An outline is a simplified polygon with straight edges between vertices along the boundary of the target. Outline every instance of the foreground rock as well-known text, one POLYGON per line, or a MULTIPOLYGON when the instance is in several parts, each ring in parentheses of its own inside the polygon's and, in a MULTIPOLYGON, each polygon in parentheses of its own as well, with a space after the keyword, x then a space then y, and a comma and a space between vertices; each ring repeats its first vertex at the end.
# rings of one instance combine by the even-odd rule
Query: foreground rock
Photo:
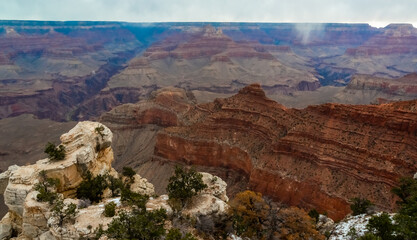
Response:
POLYGON ((229 199, 226 194, 226 188, 227 184, 221 179, 208 173, 202 173, 204 182, 208 187, 202 191, 197 195, 192 198, 182 211, 181 214, 185 217, 191 217, 201 222, 202 217, 206 218, 209 217, 213 221, 220 221, 223 216, 224 218, 226 214, 229 207, 227 203, 229 199))
MULTIPOLYGON (((102 225, 104 230, 114 217, 104 217, 105 205, 111 202, 115 203, 119 210, 132 210, 129 206, 122 205, 120 198, 111 198, 110 191, 105 191, 103 195, 104 199, 100 203, 93 205, 86 204, 86 201, 74 198, 75 192, 87 171, 91 172, 93 176, 109 174, 117 178, 117 173, 111 166, 113 159, 113 152, 111 147, 112 133, 106 126, 96 122, 80 122, 69 132, 61 136, 61 140, 66 150, 65 159, 57 161, 46 159, 39 160, 36 164, 21 167, 12 166, 5 172, 0 175, 0 181, 8 181, 5 193, 5 202, 10 210, 0 222, 0 239, 8 239, 12 237, 18 237, 18 239, 90 239, 96 236, 96 230, 102 225), (74 204, 78 207, 74 218, 62 220, 58 218, 53 209, 54 205, 47 202, 39 202, 37 198, 39 192, 34 190, 35 185, 41 180, 38 174, 44 170, 48 178, 55 178, 60 180, 57 192, 63 200, 65 205, 74 204)), ((186 208, 181 211, 182 216, 195 219, 200 222, 202 218, 220 221, 226 216, 228 208, 226 190, 227 185, 223 180, 208 173, 202 173, 204 182, 208 187, 192 198, 186 208)), ((136 173, 130 185, 130 191, 146 195, 155 196, 154 186, 136 173)), ((151 197, 146 204, 146 210, 151 211, 164 208, 169 216, 174 215, 167 194, 156 198, 151 197)), ((123 176, 122 181, 128 181, 123 176)))
MULTIPOLYGON (((353 216, 349 216, 333 226, 329 240, 341 240, 350 239, 350 235, 354 234, 358 237, 362 236, 368 231, 366 227, 366 226, 373 215, 361 214, 362 215, 353 216)), ((390 214, 391 218, 392 218, 394 214, 390 214)), ((382 213, 378 213, 374 215, 379 215, 382 213)))
MULTIPOLYGON (((49 239, 60 238, 75 239, 90 234, 92 227, 108 223, 109 219, 100 217, 105 205, 96 205, 80 211, 76 217, 74 224, 60 226, 52 213, 51 206, 47 203, 37 201, 38 192, 34 190, 34 185, 39 182, 39 173, 44 170, 48 178, 55 178, 61 181, 56 191, 65 198, 64 203, 74 203, 78 205, 78 200, 69 198, 74 196, 76 189, 83 179, 83 175, 89 170, 93 176, 109 173, 113 175, 117 174, 111 166, 113 159, 113 152, 111 147, 112 133, 106 126, 96 122, 80 122, 69 132, 61 136, 61 140, 66 150, 65 160, 53 161, 46 159, 39 160, 36 164, 19 167, 10 167, 8 171, 2 174, 2 178, 8 178, 8 184, 4 194, 5 202, 10 210, 0 223, 1 235, 2 239, 10 237, 13 231, 23 239, 27 238, 31 239, 38 238, 49 239), (91 220, 85 220, 86 216, 91 220), (95 216, 94 221, 90 219, 95 216)), ((146 181, 141 179, 143 191, 152 192, 154 188, 146 181)))

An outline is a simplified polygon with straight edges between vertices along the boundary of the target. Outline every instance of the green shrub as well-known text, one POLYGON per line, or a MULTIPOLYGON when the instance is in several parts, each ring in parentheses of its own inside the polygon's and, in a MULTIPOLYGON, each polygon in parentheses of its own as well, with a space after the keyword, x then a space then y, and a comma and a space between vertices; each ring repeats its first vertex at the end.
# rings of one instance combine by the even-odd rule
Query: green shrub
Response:
POLYGON ((359 236, 355 227, 353 226, 351 226, 348 233, 347 234, 348 240, 356 240, 360 237, 359 236))
POLYGON ((165 240, 197 240, 196 238, 191 235, 193 234, 187 233, 184 236, 180 231, 180 230, 176 228, 171 228, 166 236, 165 240))
POLYGON ((76 194, 77 198, 80 199, 89 199, 92 203, 96 202, 100 202, 102 198, 103 192, 107 187, 107 185, 105 177, 101 175, 97 175, 96 177, 93 177, 90 171, 87 171, 87 172, 84 177, 84 179, 81 183, 77 189, 76 194))
POLYGON ((373 234, 369 232, 366 232, 368 233, 364 233, 366 234, 358 238, 358 240, 384 240, 380 238, 381 237, 376 236, 373 234))
POLYGON ((315 209, 313 209, 309 211, 308 214, 312 219, 314 219, 316 223, 319 221, 319 216, 320 216, 319 212, 315 209))
POLYGON ((139 209, 145 210, 145 205, 149 198, 149 196, 134 192, 129 189, 125 187, 122 189, 121 196, 121 201, 131 206, 133 206, 139 209))
POLYGON ((367 225, 367 227, 368 231, 372 233, 376 236, 381 238, 383 240, 389 240, 394 239, 393 235, 395 228, 395 227, 390 217, 387 213, 383 213, 380 215, 371 217, 367 225))
POLYGON ((397 195, 400 199, 401 200, 396 203, 399 205, 403 205, 407 204, 410 200, 415 200, 417 193, 417 184, 415 179, 407 177, 405 177, 400 179, 400 183, 398 187, 394 187, 392 190, 393 193, 397 195))
POLYGON ((95 128, 95 132, 98 133, 103 139, 104 133, 103 135, 104 128, 105 130, 104 126, 101 125, 95 128))
POLYGON ((165 210, 163 209, 152 211, 146 211, 136 209, 129 213, 121 211, 117 218, 113 219, 111 223, 108 225, 108 229, 101 233, 111 238, 118 239, 145 239, 147 240, 160 239, 161 236, 165 235, 164 223, 167 216, 165 210))
POLYGON ((74 203, 66 204, 60 199, 58 200, 57 200, 53 208, 52 209, 53 215, 58 218, 59 221, 58 225, 62 227, 65 220, 71 220, 74 218, 78 211, 77 212, 77 207, 74 203))
POLYGON ((113 202, 109 202, 109 203, 105 205, 104 216, 109 217, 113 217, 115 214, 115 210, 117 205, 113 202))
POLYGON ((123 167, 122 175, 126 177, 127 177, 128 181, 127 183, 128 185, 133 183, 134 181, 134 177, 136 173, 131 167, 123 167))
POLYGON ((59 145, 57 148, 54 143, 48 142, 45 148, 44 153, 46 153, 47 154, 49 159, 53 161, 63 160, 65 157, 65 148, 63 145, 59 145))
POLYGON ((167 187, 167 191, 170 199, 177 200, 181 203, 182 208, 188 200, 199 192, 208 187, 204 183, 202 179, 202 175, 194 170, 195 169, 185 170, 183 168, 176 166, 174 175, 169 179, 169 183, 167 187))
POLYGON ((403 239, 417 239, 417 180, 410 178, 404 178, 400 180, 400 185, 398 188, 394 188, 393 192, 399 196, 401 200, 399 203, 400 209, 398 213, 394 218, 395 223, 396 227, 395 234, 403 239))
POLYGON ((120 196, 122 188, 124 187, 123 184, 122 180, 118 178, 116 178, 108 174, 104 176, 105 177, 107 181, 107 185, 108 187, 111 191, 112 197, 115 197, 120 196))
POLYGON ((51 204, 58 198, 58 194, 53 189, 60 185, 58 184, 60 183, 59 179, 49 178, 47 177, 46 172, 47 171, 43 170, 39 173, 40 180, 39 178, 39 183, 35 184, 34 189, 39 192, 37 196, 37 200, 41 202, 48 202, 51 204))
POLYGON ((356 197, 356 198, 351 199, 352 205, 351 203, 350 207, 352 211, 352 215, 354 216, 366 213, 369 207, 373 206, 372 202, 367 199, 361 198, 356 197))

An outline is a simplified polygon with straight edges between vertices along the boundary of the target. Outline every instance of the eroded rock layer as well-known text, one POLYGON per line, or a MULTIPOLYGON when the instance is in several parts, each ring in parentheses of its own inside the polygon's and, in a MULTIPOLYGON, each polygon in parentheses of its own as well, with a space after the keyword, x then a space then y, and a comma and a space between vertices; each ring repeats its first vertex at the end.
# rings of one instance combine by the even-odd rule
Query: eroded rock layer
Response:
POLYGON ((417 124, 416 101, 373 106, 357 105, 327 104, 309 107, 303 110, 289 109, 267 98, 259 85, 253 84, 243 89, 235 96, 224 99, 218 99, 212 103, 193 106, 181 114, 184 121, 180 121, 179 125, 166 128, 157 134, 153 159, 168 159, 174 162, 221 168, 232 169, 248 177, 249 187, 284 203, 326 211, 332 218, 340 219, 350 212, 348 200, 358 196, 368 198, 381 208, 387 210, 393 210, 396 200, 390 191, 401 176, 414 174, 417 170, 417 148, 417 124))

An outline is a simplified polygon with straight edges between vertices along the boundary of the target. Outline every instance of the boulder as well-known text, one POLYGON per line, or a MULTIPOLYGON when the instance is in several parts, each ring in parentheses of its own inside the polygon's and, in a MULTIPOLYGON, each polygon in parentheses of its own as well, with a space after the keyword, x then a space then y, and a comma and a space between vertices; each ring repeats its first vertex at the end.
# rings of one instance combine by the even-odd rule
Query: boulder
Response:
POLYGON ((203 182, 207 185, 207 188, 201 191, 201 194, 207 194, 212 195, 226 202, 229 201, 229 200, 226 194, 226 189, 227 185, 225 181, 218 177, 205 172, 200 172, 203 176, 202 178, 203 182))
POLYGON ((197 195, 193 197, 186 205, 183 210, 181 214, 185 217, 186 216, 193 217, 197 219, 201 216, 209 216, 215 219, 220 218, 227 214, 228 206, 227 202, 228 198, 226 194, 226 190, 227 184, 220 178, 212 175, 208 173, 203 173, 203 181, 207 186, 207 188, 203 190, 197 195))
POLYGON ((130 189, 131 191, 146 195, 151 196, 155 194, 155 192, 153 184, 147 181, 149 180, 146 179, 141 177, 140 175, 136 174, 134 177, 134 181, 132 185, 131 183, 130 189))
POLYGON ((197 218, 201 216, 211 216, 214 218, 220 217, 226 215, 228 208, 228 204, 222 200, 212 195, 206 194, 199 194, 201 195, 194 196, 191 200, 185 207, 182 212, 183 217, 188 216, 197 218))

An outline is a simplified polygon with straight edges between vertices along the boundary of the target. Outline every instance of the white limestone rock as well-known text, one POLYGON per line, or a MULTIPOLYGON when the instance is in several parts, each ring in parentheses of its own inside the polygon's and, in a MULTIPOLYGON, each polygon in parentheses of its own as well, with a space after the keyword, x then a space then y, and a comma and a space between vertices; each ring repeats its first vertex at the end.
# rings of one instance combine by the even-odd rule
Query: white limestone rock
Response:
POLYGON ((334 221, 330 218, 324 215, 321 215, 320 213, 318 221, 316 225, 316 226, 320 233, 325 234, 327 232, 331 232, 334 226, 334 221))
MULTIPOLYGON (((60 180, 60 184, 57 190, 64 197, 74 195, 76 189, 81 182, 86 171, 90 171, 94 175, 109 173, 114 174, 115 170, 111 166, 113 159, 113 152, 111 148, 112 133, 108 128, 99 123, 86 121, 79 123, 67 133, 61 136, 61 140, 66 150, 66 154, 65 159, 57 161, 52 161, 48 159, 43 159, 36 162, 36 164, 20 167, 14 166, 10 168, 4 173, 0 174, 0 179, 8 179, 8 183, 4 195, 5 202, 9 209, 9 213, 14 216, 18 220, 13 220, 13 228, 17 229, 20 233, 19 237, 31 239, 37 238, 41 236, 45 238, 52 236, 64 236, 70 239, 76 239, 79 235, 76 230, 56 227, 52 221, 50 206, 45 203, 41 203, 36 200, 37 193, 34 189, 34 185, 39 182, 39 173, 44 170, 49 178, 56 178, 60 180), (44 235, 45 232, 49 232, 48 234, 44 235)), ((74 200, 67 199, 63 202, 68 203, 74 200)), ((8 226, 2 225, 6 232, 8 226)))
POLYGON ((226 202, 229 201, 228 196, 227 198, 226 191, 227 185, 225 181, 218 177, 205 172, 200 172, 203 176, 202 178, 203 182, 207 185, 207 188, 201 191, 201 194, 207 194, 212 195, 226 202))
POLYGON ((155 192, 153 184, 149 182, 148 181, 146 178, 142 178, 140 175, 136 174, 134 177, 134 181, 130 188, 131 191, 146 195, 151 196, 155 194, 155 192))
POLYGON ((12 220, 9 213, 7 213, 0 222, 0 240, 10 239, 10 238, 12 234, 12 220))
MULTIPOLYGON (((334 225, 334 228, 332 234, 329 238, 329 240, 343 240, 348 239, 348 234, 350 230, 350 229, 354 228, 359 237, 364 235, 367 231, 366 226, 368 224, 369 220, 373 215, 361 214, 362 215, 353 216, 349 216, 347 217, 343 220, 334 225)), ((391 219, 395 214, 390 214, 391 219)), ((379 215, 383 213, 381 212, 376 214, 374 215, 379 215)))
POLYGON ((20 167, 16 165, 12 165, 8 167, 8 169, 0 174, 0 193, 3 194, 8 184, 9 178, 11 174, 11 172, 16 170, 16 169, 20 167))
POLYGON ((197 195, 192 198, 183 209, 181 214, 184 216, 188 216, 198 218, 201 216, 210 216, 216 219, 220 218, 227 214, 227 211, 229 207, 227 203, 228 199, 226 194, 226 190, 227 184, 220 178, 212 175, 208 173, 202 172, 203 177, 203 181, 207 186, 207 188, 203 190, 197 195))
POLYGON ((168 195, 161 195, 160 197, 154 198, 151 197, 148 201, 145 206, 147 211, 152 211, 161 209, 165 209, 168 216, 170 216, 173 214, 173 210, 169 204, 168 202, 169 198, 168 195))
POLYGON ((220 199, 212 195, 206 194, 199 194, 201 195, 194 196, 188 204, 186 205, 181 214, 184 216, 188 216, 197 218, 201 216, 211 216, 214 218, 220 217, 226 215, 227 211, 229 207, 227 203, 220 199))

